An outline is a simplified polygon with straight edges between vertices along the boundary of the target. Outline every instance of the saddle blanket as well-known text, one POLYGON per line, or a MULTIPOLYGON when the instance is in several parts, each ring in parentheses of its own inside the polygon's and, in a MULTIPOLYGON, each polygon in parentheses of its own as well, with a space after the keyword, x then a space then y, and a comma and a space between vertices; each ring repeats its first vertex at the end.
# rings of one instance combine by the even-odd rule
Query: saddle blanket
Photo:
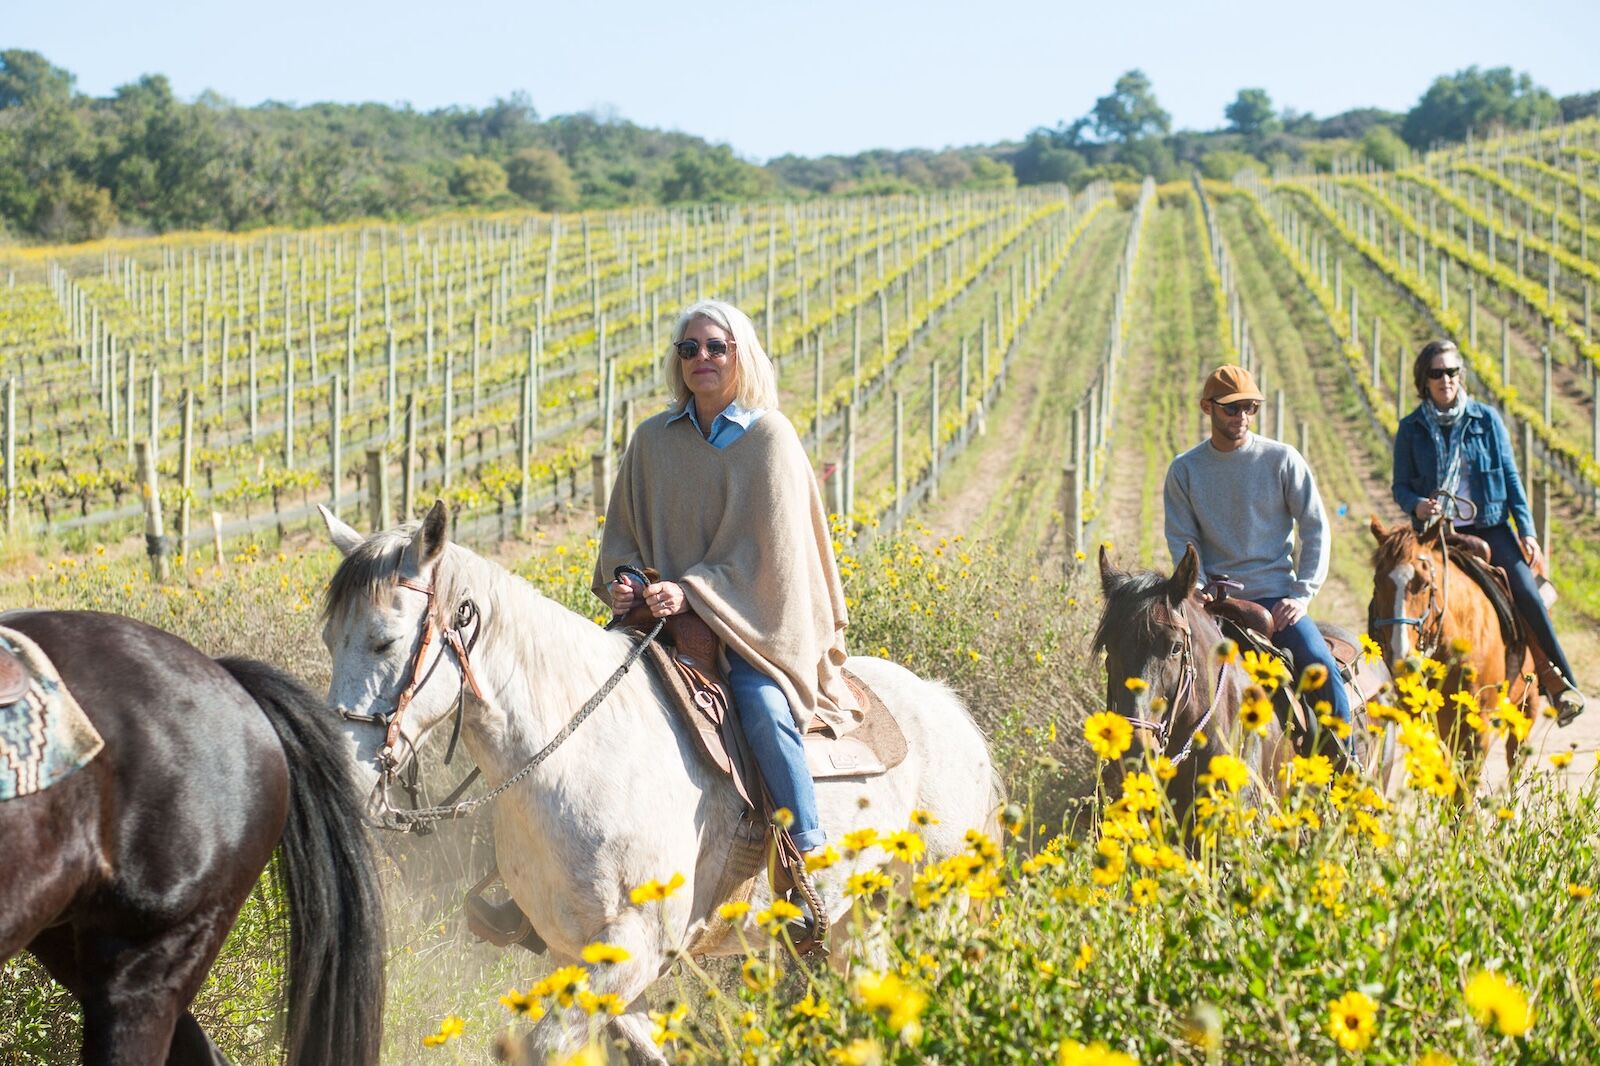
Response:
POLYGON ((88 763, 103 748, 103 741, 42 650, 28 638, 14 630, 0 627, 0 802, 45 790, 88 763))

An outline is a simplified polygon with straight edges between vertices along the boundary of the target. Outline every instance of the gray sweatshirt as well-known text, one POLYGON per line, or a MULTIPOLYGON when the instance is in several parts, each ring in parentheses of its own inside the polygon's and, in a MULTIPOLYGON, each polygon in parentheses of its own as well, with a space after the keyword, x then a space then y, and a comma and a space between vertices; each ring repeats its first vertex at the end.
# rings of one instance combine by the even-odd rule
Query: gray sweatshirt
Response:
POLYGON ((1311 471, 1302 456, 1287 444, 1251 434, 1243 446, 1231 452, 1219 452, 1208 439, 1178 456, 1170 465, 1165 482, 1165 534, 1174 563, 1183 557, 1186 545, 1193 542, 1200 556, 1202 581, 1222 573, 1245 585, 1241 596, 1255 600, 1288 597, 1311 599, 1327 577, 1330 547, 1325 513, 1311 471), (1300 559, 1294 559, 1295 523, 1299 523, 1300 559))

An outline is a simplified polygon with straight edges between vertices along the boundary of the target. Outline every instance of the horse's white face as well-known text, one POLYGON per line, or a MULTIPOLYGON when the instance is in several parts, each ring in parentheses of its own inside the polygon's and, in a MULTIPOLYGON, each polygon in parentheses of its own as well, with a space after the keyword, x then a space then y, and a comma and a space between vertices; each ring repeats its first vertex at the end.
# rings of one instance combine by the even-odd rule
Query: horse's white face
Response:
MULTIPOLYGON (((375 602, 363 597, 330 616, 321 634, 332 661, 328 703, 340 713, 360 778, 369 789, 378 783, 380 758, 385 746, 387 725, 366 718, 390 718, 402 693, 411 682, 431 600, 427 594, 401 584, 375 602)), ((411 757, 424 734, 453 711, 461 680, 459 666, 437 633, 423 655, 419 678, 427 679, 415 691, 402 719, 392 758, 402 767, 411 757)), ((443 505, 436 505, 402 555, 400 577, 423 587, 431 587, 433 571, 447 538, 443 505)), ((363 535, 322 508, 332 542, 347 556, 363 543, 363 535)))
MULTIPOLYGON (((1416 577, 1416 566, 1409 561, 1396 567, 1386 576, 1392 588, 1391 617, 1398 618, 1408 616, 1408 603, 1410 587, 1416 577)), ((1402 662, 1409 653, 1409 625, 1396 623, 1391 626, 1389 646, 1392 664, 1402 662)))

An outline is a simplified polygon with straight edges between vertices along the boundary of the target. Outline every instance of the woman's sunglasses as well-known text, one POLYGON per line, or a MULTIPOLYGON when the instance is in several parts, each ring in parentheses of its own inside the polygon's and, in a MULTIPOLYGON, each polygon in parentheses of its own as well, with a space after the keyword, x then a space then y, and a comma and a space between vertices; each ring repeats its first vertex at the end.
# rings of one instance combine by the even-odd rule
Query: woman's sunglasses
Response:
MULTIPOLYGON (((704 341, 704 350, 711 359, 722 359, 733 349, 733 343, 719 338, 712 338, 704 341)), ((701 341, 693 339, 687 339, 675 343, 674 347, 679 358, 688 362, 698 357, 702 349, 701 341)))
POLYGON ((1462 366, 1448 366, 1446 367, 1435 367, 1427 369, 1427 377, 1431 380, 1439 380, 1445 378, 1455 378, 1459 376, 1462 370, 1462 366))
POLYGON ((1241 414, 1254 415, 1259 412, 1261 405, 1259 401, 1247 400, 1242 400, 1229 403, 1223 403, 1217 405, 1226 416, 1235 417, 1241 414))

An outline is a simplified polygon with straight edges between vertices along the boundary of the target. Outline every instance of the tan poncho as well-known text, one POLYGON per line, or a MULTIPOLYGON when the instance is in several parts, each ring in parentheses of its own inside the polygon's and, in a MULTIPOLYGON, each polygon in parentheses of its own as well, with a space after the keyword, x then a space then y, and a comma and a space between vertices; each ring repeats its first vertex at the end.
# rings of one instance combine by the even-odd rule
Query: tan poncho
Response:
POLYGON ((683 587, 690 605, 733 651, 778 683, 801 730, 817 715, 840 736, 854 728, 860 716, 840 673, 845 659, 846 608, 826 515, 807 455, 790 421, 770 409, 742 437, 721 450, 707 442, 687 417, 667 424, 674 411, 663 412, 639 425, 623 458, 609 503, 593 588, 609 604, 608 585, 618 564, 651 567, 683 587))

